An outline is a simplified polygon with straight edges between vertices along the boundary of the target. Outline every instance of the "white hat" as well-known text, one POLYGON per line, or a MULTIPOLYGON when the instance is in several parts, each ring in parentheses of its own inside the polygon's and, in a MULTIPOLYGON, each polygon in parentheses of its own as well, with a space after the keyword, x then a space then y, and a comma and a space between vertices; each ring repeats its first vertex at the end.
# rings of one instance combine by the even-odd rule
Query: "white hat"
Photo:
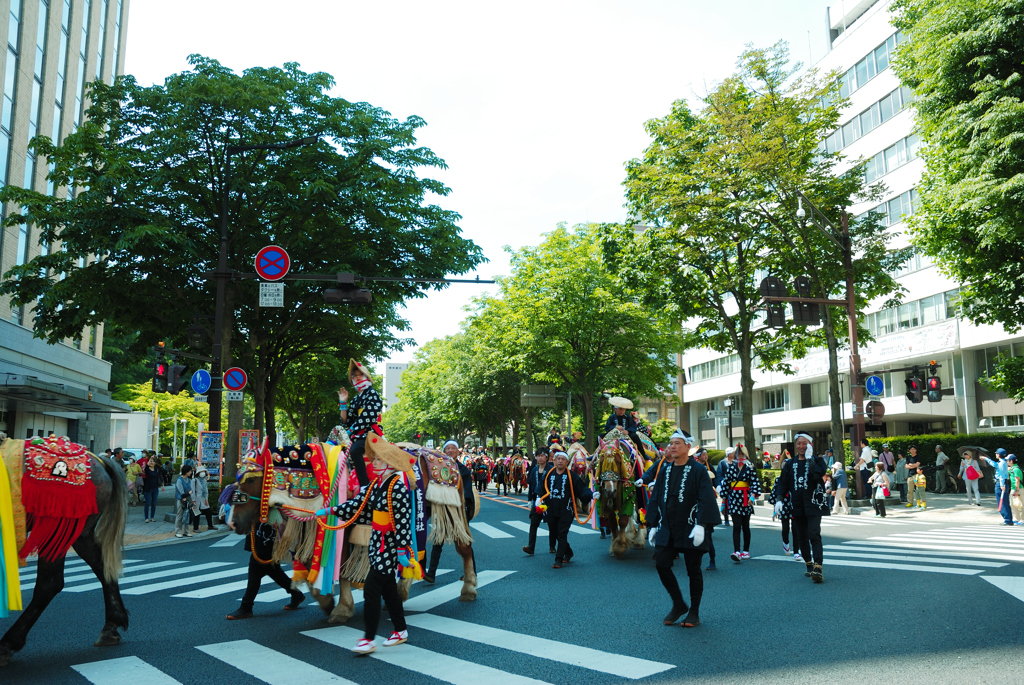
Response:
POLYGON ((689 433, 684 430, 677 428, 670 438, 671 439, 681 439, 689 445, 691 446, 695 445, 696 441, 689 433))
POLYGON ((442 447, 442 451, 448 447, 446 446, 452 445, 456 447, 457 448, 459 448, 459 445, 457 441, 453 440, 450 439, 444 443, 442 447))
POLYGON ((730 447, 725 448, 725 453, 727 456, 735 453, 735 447, 730 447))
POLYGON ((633 409, 634 405, 629 399, 617 396, 609 399, 609 404, 614 407, 628 409, 633 409))

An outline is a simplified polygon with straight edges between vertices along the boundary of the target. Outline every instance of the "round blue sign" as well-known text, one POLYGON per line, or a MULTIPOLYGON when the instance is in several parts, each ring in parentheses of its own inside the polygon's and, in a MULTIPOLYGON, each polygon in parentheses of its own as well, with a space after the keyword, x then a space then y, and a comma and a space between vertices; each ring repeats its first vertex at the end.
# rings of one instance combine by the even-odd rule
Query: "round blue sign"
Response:
POLYGON ((869 394, 873 396, 880 396, 884 394, 884 381, 879 375, 872 375, 867 377, 865 385, 869 394))
POLYGON ((197 370, 192 376, 190 383, 193 391, 198 394, 204 394, 208 392, 212 384, 210 373, 204 369, 197 370))

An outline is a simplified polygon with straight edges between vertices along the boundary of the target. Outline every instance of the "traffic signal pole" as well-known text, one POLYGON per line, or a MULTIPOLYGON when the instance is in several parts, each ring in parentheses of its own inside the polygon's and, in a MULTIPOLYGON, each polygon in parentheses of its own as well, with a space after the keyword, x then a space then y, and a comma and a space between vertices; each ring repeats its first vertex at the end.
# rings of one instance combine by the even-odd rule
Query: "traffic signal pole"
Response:
POLYGON ((858 333, 854 275, 852 263, 852 243, 849 232, 848 213, 844 210, 841 217, 844 268, 846 275, 846 303, 851 351, 849 361, 850 371, 853 429, 851 435, 851 447, 855 452, 860 440, 866 436, 864 405, 864 386, 865 380, 861 371, 861 363, 858 344, 858 333))

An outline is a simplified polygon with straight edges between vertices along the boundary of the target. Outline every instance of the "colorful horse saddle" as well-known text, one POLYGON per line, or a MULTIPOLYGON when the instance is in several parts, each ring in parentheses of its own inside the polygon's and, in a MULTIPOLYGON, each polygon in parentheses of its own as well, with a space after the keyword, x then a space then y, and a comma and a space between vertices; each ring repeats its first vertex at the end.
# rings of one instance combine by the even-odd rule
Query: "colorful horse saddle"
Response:
POLYGON ((89 455, 85 447, 72 442, 66 437, 52 437, 47 439, 37 438, 25 442, 25 456, 26 476, 39 481, 76 487, 81 487, 91 482, 91 465, 89 455))

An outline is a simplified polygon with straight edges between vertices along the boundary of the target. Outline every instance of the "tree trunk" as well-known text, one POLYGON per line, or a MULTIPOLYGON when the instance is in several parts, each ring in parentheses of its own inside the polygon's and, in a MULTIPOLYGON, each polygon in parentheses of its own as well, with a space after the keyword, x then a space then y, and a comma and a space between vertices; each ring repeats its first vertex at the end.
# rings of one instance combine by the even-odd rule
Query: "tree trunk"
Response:
POLYGON ((586 392, 582 392, 580 396, 583 407, 583 412, 585 439, 585 446, 589 454, 595 451, 597 442, 596 440, 594 420, 594 405, 593 394, 586 392))
POLYGON ((224 458, 221 484, 229 484, 235 482, 235 476, 237 472, 241 456, 239 452, 239 432, 242 428, 244 415, 244 401, 228 402, 228 429, 225 433, 224 458))
POLYGON ((760 462, 759 442, 754 431, 753 422, 753 390, 754 382, 752 378, 752 352, 749 343, 742 344, 739 354, 741 363, 741 382, 740 409, 742 413, 743 435, 742 443, 746 447, 749 457, 760 462))
POLYGON ((266 389, 264 410, 265 424, 265 430, 270 446, 277 446, 277 438, 275 416, 275 407, 276 383, 269 382, 266 389))
MULTIPOLYGON (((838 354, 838 341, 835 334, 830 307, 824 305, 825 315, 825 322, 824 329, 826 337, 829 357, 829 371, 828 375, 831 415, 831 441, 834 457, 845 460, 843 442, 845 432, 843 418, 843 399, 841 395, 839 383, 838 354)), ((816 451, 824 452, 823 447, 816 451)))

